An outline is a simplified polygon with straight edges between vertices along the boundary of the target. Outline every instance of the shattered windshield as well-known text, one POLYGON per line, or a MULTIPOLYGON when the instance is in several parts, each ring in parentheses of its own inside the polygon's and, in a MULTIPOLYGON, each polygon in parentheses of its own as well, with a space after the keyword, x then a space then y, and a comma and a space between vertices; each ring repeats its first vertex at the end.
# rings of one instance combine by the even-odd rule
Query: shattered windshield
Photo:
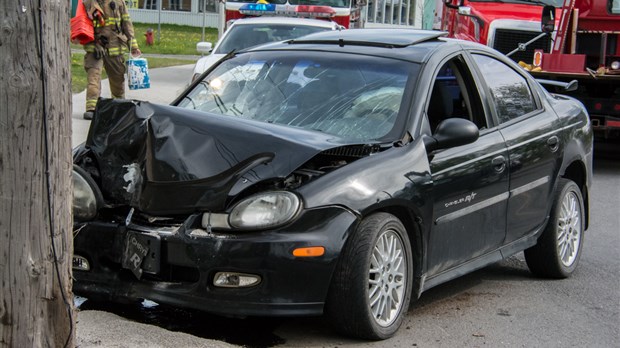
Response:
POLYGON ((419 69, 416 64, 385 58, 321 52, 287 52, 254 52, 240 55, 224 62, 208 75, 180 102, 178 106, 219 114, 317 131, 335 135, 350 140, 367 141, 381 138, 392 130, 399 115, 406 83, 409 77, 415 75, 419 69))

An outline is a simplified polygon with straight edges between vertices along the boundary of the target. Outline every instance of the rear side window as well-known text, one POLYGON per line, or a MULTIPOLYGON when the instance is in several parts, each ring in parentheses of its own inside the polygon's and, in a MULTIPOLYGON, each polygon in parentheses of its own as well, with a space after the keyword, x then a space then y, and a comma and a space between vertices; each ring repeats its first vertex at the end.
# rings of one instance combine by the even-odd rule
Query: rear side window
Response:
POLYGON ((473 56, 483 74, 486 83, 490 90, 491 100, 494 105, 500 123, 507 122, 529 113, 537 109, 536 103, 526 79, 504 63, 488 56, 474 54, 473 56))

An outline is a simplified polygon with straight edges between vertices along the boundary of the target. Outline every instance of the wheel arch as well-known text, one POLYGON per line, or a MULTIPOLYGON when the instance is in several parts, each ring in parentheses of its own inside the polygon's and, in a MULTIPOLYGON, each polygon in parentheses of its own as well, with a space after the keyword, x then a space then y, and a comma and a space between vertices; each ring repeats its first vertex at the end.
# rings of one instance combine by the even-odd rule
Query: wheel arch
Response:
POLYGON ((588 179, 586 165, 580 160, 574 160, 564 169, 560 176, 563 178, 568 179, 576 183, 579 188, 582 194, 585 212, 585 229, 587 229, 589 225, 589 202, 588 179))
POLYGON ((423 284, 422 280, 422 276, 425 265, 426 238, 424 237, 424 233, 422 213, 416 209, 405 205, 396 201, 392 201, 387 204, 376 206, 372 209, 364 211, 362 217, 368 216, 374 213, 381 212, 388 213, 398 218, 403 224, 406 229, 410 242, 412 251, 413 275, 412 294, 416 299, 420 296, 423 284))
MULTIPOLYGON (((407 238, 412 238, 416 241, 419 237, 417 224, 420 219, 407 208, 397 204, 389 205, 380 204, 369 207, 360 213, 356 233, 347 237, 343 250, 338 258, 335 272, 332 276, 329 292, 324 305, 324 312, 337 330, 344 334, 371 340, 386 339, 393 336, 404 321, 405 316, 412 301, 412 296, 419 285, 419 279, 416 275, 419 264, 416 260, 421 244, 409 239, 409 251, 402 250, 401 255, 407 255, 411 250, 410 263, 414 266, 406 272, 412 281, 406 283, 404 293, 399 296, 399 310, 386 327, 379 323, 369 300, 368 287, 368 273, 359 273, 369 271, 371 256, 381 233, 386 233, 386 223, 390 223, 391 228, 397 228, 400 235, 406 234, 407 238), (398 225, 394 220, 399 220, 398 225), (357 255, 363 255, 362 259, 357 255)), ((389 272, 390 264, 382 268, 379 272, 389 272)), ((379 260, 386 260, 383 256, 379 260)), ((393 282, 391 276, 389 282, 393 282)))

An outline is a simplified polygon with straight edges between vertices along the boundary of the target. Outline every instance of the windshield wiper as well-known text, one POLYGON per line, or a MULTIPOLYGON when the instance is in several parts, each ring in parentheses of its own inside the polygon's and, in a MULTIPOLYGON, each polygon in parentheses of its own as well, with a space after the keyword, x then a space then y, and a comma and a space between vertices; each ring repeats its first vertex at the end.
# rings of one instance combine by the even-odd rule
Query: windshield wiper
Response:
POLYGON ((205 89, 210 92, 210 93, 219 109, 222 114, 226 114, 229 110, 225 105, 225 104, 221 98, 218 94, 213 92, 209 84, 209 82, 203 80, 199 83, 203 85, 204 85, 205 89))
POLYGON ((192 98, 186 95, 185 97, 184 95, 184 99, 186 99, 190 101, 192 105, 194 110, 198 109, 196 107, 196 105, 192 98))

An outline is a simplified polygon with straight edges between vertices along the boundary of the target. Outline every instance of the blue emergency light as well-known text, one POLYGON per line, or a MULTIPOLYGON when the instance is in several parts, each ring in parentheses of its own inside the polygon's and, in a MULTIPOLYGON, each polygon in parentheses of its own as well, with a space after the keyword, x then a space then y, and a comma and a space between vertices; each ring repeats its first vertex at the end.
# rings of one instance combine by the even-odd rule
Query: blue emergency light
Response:
POLYGON ((255 15, 272 14, 276 12, 276 5, 274 4, 249 3, 244 5, 240 7, 239 12, 243 14, 250 15, 255 15))

